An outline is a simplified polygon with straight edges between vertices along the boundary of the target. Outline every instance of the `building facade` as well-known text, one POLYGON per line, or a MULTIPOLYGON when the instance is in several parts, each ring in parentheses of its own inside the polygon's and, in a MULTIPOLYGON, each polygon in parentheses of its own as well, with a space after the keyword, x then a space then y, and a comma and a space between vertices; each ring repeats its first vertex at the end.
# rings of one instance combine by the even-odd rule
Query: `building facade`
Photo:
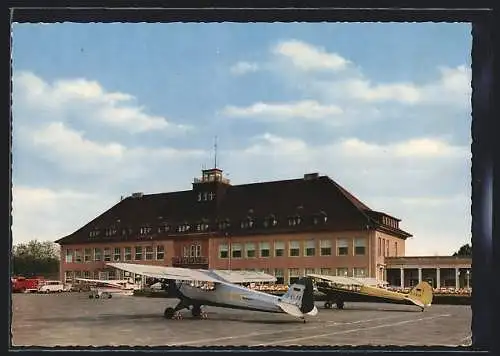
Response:
POLYGON ((472 258, 468 257, 452 256, 408 256, 404 257, 390 257, 386 259, 386 279, 391 285, 403 288, 414 286, 422 281, 427 281, 436 289, 445 288, 457 289, 464 288, 468 289, 472 287, 472 272, 471 268, 472 262, 472 258))
POLYGON ((107 279, 122 278, 121 273, 106 266, 106 262, 125 262, 179 267, 243 270, 260 270, 275 275, 279 283, 289 283, 307 273, 382 278, 386 276, 386 257, 405 256, 405 239, 412 236, 399 228, 399 219, 371 209, 330 178, 314 173, 295 179, 238 185, 231 185, 219 168, 202 170, 202 177, 194 179, 191 190, 157 194, 134 193, 75 232, 57 241, 61 246, 61 279, 67 281, 75 277, 107 279))

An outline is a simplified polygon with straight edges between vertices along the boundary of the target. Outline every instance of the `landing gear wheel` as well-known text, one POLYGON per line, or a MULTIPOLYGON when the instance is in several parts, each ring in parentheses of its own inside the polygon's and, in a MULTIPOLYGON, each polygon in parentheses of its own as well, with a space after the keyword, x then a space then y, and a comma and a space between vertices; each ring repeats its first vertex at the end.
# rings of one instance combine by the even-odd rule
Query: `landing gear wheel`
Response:
POLYGON ((175 312, 174 308, 169 307, 165 309, 164 313, 164 317, 167 319, 172 319, 175 313, 175 312))
POLYGON ((88 298, 91 299, 93 299, 95 297, 91 294, 89 294, 88 298))
POLYGON ((303 322, 304 323, 306 323, 306 319, 304 317, 303 322))
POLYGON ((337 301, 336 304, 338 309, 340 310, 344 309, 344 302, 342 301, 337 301))
POLYGON ((330 309, 332 306, 331 302, 328 301, 324 303, 324 308, 326 309, 330 309))
POLYGON ((99 299, 100 298, 99 294, 97 294, 93 297, 96 299, 99 299))
POLYGON ((110 294, 108 294, 107 298, 110 299, 112 298, 112 295, 110 294))
POLYGON ((202 312, 201 311, 201 307, 199 305, 195 305, 196 306, 193 306, 192 310, 191 310, 193 318, 194 317, 200 317, 202 312))

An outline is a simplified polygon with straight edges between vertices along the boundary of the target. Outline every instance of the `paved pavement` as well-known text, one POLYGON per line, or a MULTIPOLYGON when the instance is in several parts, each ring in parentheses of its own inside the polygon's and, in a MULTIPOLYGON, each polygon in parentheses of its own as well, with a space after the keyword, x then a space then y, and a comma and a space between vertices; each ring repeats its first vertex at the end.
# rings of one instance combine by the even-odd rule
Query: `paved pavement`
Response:
POLYGON ((126 296, 115 296, 110 299, 88 299, 87 293, 64 293, 55 295, 14 294, 12 300, 12 346, 166 346, 170 345, 205 346, 264 346, 319 345, 325 346, 338 345, 439 345, 453 346, 470 344, 471 306, 434 305, 422 313, 416 307, 400 305, 359 303, 347 303, 344 310, 322 309, 322 303, 318 303, 319 313, 316 317, 310 317, 306 323, 285 314, 276 314, 207 307, 208 320, 193 319, 189 311, 184 310, 184 320, 167 320, 162 317, 165 306, 174 306, 177 300, 126 296))

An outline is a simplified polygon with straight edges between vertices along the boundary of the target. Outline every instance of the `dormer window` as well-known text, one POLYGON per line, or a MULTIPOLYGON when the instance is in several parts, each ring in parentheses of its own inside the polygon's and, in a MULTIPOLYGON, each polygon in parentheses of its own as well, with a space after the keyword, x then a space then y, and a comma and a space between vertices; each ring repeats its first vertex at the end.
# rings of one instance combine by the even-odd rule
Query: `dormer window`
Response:
POLYGON ((140 230, 140 235, 145 236, 143 235, 147 235, 151 233, 152 229, 151 227, 141 227, 140 230))
POLYGON ((289 226, 293 226, 300 225, 302 221, 302 218, 299 216, 293 216, 288 219, 288 222, 289 226))
POLYGON ((251 228, 253 227, 255 222, 254 221, 252 218, 249 217, 247 218, 241 222, 241 227, 242 229, 251 228))
POLYGON ((203 232, 208 231, 209 225, 205 223, 199 223, 201 224, 196 224, 196 231, 199 232, 203 232))
POLYGON ((265 219, 263 223, 264 227, 272 227, 276 226, 278 222, 274 215, 271 215, 265 219))
POLYGON ((328 219, 326 213, 323 211, 321 211, 318 215, 313 218, 313 224, 316 225, 320 223, 326 223, 328 219))
POLYGON ((105 236, 112 236, 116 235, 117 231, 116 228, 112 227, 113 228, 109 228, 105 230, 105 236))
POLYGON ((205 218, 202 218, 200 222, 196 224, 195 229, 198 232, 203 232, 208 231, 209 227, 209 220, 205 218))
POLYGON ((188 232, 190 230, 191 226, 188 224, 182 224, 177 227, 177 232, 188 232))
POLYGON ((89 232, 89 237, 93 238, 99 236, 100 232, 100 231, 96 229, 89 232))
POLYGON ((218 223, 218 228, 221 230, 225 230, 230 227, 230 223, 228 219, 225 220, 218 223))
POLYGON ((170 226, 166 223, 158 227, 158 233, 166 232, 170 231, 170 226))

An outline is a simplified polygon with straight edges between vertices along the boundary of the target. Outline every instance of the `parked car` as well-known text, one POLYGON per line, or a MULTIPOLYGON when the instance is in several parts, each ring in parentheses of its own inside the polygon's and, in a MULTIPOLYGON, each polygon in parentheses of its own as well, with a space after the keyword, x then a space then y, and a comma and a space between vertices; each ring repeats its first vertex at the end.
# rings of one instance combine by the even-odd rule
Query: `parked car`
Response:
POLYGON ((45 281, 39 286, 38 291, 40 293, 63 292, 65 288, 64 284, 60 281, 56 281, 48 280, 49 281, 45 281))

